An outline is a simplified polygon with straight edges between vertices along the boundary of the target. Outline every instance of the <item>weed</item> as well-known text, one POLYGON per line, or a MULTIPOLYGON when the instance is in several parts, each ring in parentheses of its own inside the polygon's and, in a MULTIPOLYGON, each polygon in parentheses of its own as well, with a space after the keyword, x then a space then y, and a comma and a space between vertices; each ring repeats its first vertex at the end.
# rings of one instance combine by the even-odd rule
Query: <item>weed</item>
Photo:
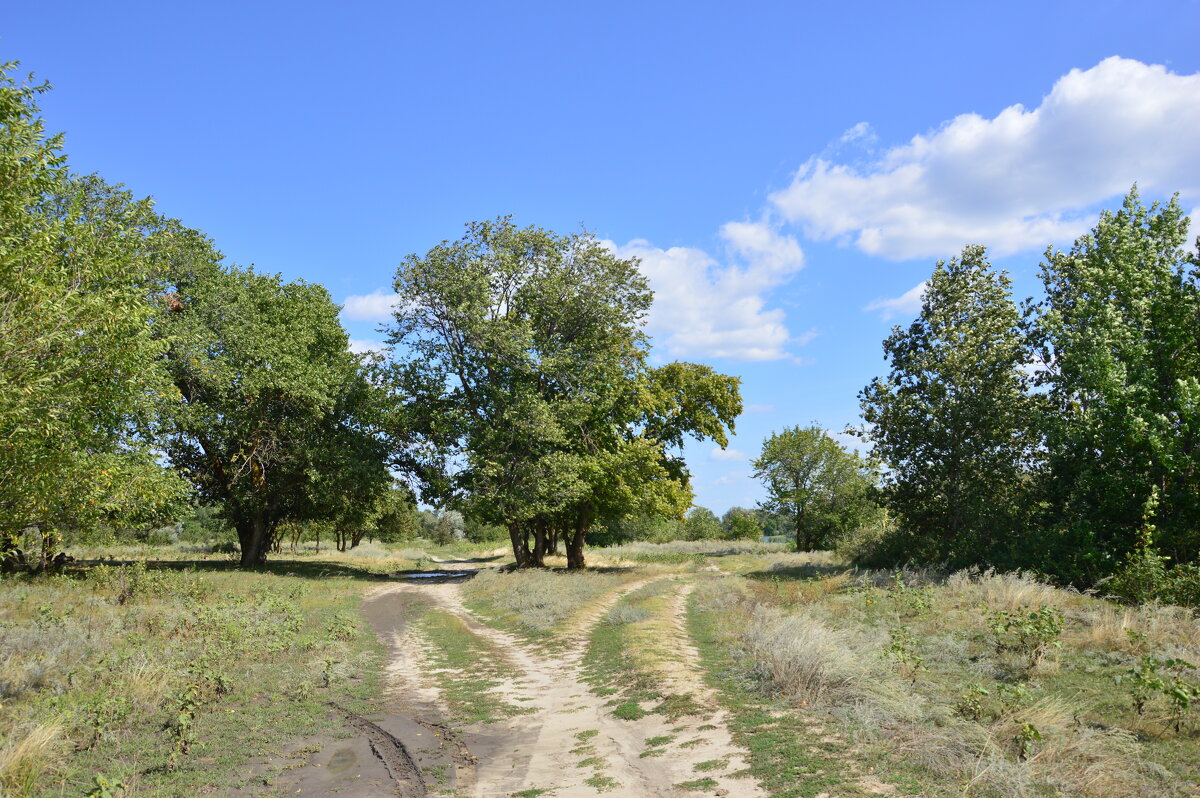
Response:
POLYGON ((1194 703, 1200 702, 1200 687, 1186 679, 1182 673, 1186 671, 1194 671, 1197 667, 1181 659, 1159 659, 1144 653, 1140 659, 1139 664, 1117 678, 1118 682, 1126 679, 1131 686, 1131 695, 1135 712, 1142 715, 1150 701, 1157 696, 1163 697, 1168 704, 1170 721, 1176 733, 1180 732, 1187 714, 1194 703))
POLYGON ((86 794, 86 798, 119 798, 123 793, 128 788, 126 784, 120 781, 112 781, 103 775, 96 775, 93 779, 93 786, 86 794))
POLYGON ((726 769, 729 764, 729 759, 718 759, 714 760, 709 760, 700 762, 694 765, 694 769, 701 772, 707 772, 726 769))
POLYGON ((634 721, 642 718, 649 714, 649 713, 642 709, 637 702, 629 701, 620 704, 616 706, 612 713, 614 717, 624 720, 634 721))
POLYGON ((1021 722, 1017 734, 1012 738, 1017 747, 1017 755, 1019 760, 1024 760, 1029 758, 1034 742, 1041 742, 1043 738, 1041 733, 1036 726, 1027 722, 1021 722))
POLYGON ((622 785, 616 780, 598 773, 585 780, 584 783, 601 793, 608 792, 622 785))
POLYGON ((916 639, 908 627, 899 627, 891 631, 891 643, 883 654, 895 661, 902 669, 907 671, 914 685, 920 672, 927 669, 923 658, 916 650, 916 639))
POLYGON ((1054 607, 1042 606, 1035 610, 1023 606, 1013 611, 1001 610, 989 615, 989 627, 995 638, 995 644, 997 652, 1011 652, 1026 659, 1028 670, 1036 668, 1050 651, 1061 647, 1060 636, 1063 630, 1064 618, 1062 611, 1054 607))
POLYGON ((675 785, 679 789, 690 791, 708 791, 718 787, 718 782, 711 778, 703 778, 695 780, 680 783, 675 785))
POLYGON ((975 722, 981 722, 984 717, 984 708, 983 699, 991 695, 980 683, 974 683, 961 693, 953 708, 955 713, 962 718, 975 722))

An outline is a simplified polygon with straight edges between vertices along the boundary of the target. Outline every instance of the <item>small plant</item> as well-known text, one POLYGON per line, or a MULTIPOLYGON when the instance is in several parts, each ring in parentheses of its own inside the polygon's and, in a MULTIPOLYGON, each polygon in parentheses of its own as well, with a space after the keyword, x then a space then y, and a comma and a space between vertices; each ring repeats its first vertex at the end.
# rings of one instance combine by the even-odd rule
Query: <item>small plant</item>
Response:
POLYGON ((1022 722, 1016 735, 1014 735, 1013 740, 1017 747, 1018 760, 1025 761, 1030 755, 1034 743, 1043 741, 1043 737, 1040 731, 1033 724, 1026 722, 1022 722))
POLYGON ((900 667, 907 671, 913 683, 917 680, 919 673, 926 668, 923 657, 916 650, 916 639, 907 627, 899 627, 891 631, 891 643, 885 651, 885 656, 895 660, 900 667))
POLYGON ((1022 684, 1000 684, 997 688, 996 692, 1000 707, 999 714, 1001 715, 1014 713, 1028 695, 1028 688, 1022 684))
POLYGON ((928 587, 915 588, 907 586, 904 581, 902 572, 896 570, 892 577, 892 585, 888 590, 888 594, 898 606, 907 610, 906 614, 913 615, 920 615, 929 611, 932 606, 932 593, 928 587))
POLYGON ((991 695, 980 683, 974 683, 964 690, 954 708, 954 713, 965 719, 980 723, 984 717, 984 708, 983 699, 991 695))
POLYGON ((995 638, 997 652, 1010 652, 1026 658, 1028 668, 1032 670, 1039 665, 1050 651, 1061 647, 1060 636, 1065 622, 1061 610, 1044 605, 1035 610, 1023 606, 1013 611, 999 611, 989 615, 989 626, 995 638))
POLYGON ((93 786, 86 794, 86 798, 119 798, 128 787, 123 782, 117 781, 112 781, 105 776, 97 774, 93 779, 93 786))
POLYGON ((1127 680, 1131 686, 1131 696, 1135 713, 1142 715, 1151 701, 1157 696, 1165 698, 1168 706, 1170 721, 1176 733, 1180 733, 1186 717, 1192 706, 1200 701, 1200 687, 1184 678, 1183 671, 1194 670, 1195 666, 1181 659, 1171 659, 1161 660, 1148 654, 1143 654, 1138 664, 1122 676, 1117 677, 1117 681, 1127 680))
POLYGON ((358 631, 357 623, 354 618, 346 614, 342 613, 334 616, 327 625, 326 632, 331 640, 347 641, 351 640, 357 635, 358 631))
POLYGON ((1144 654, 1148 645, 1148 639, 1146 633, 1127 627, 1126 632, 1132 652, 1136 654, 1144 654))
POLYGON ((194 720, 200 705, 200 687, 190 682, 174 699, 175 709, 175 717, 167 727, 172 743, 172 750, 168 762, 168 769, 174 771, 178 766, 179 758, 189 753, 192 745, 195 741, 194 720))

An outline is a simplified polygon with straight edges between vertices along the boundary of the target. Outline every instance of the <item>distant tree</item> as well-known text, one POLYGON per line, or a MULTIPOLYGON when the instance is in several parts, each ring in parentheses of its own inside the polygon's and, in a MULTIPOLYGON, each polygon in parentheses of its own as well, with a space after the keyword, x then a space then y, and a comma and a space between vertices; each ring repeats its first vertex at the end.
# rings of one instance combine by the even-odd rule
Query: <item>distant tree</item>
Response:
POLYGON ((156 406, 174 390, 157 362, 163 346, 150 335, 154 307, 148 297, 158 220, 149 204, 97 179, 69 176, 60 136, 47 136, 35 101, 49 86, 15 79, 15 63, 0 64, 0 570, 24 567, 40 568, 57 561, 61 529, 83 529, 106 521, 123 524, 147 523, 182 509, 187 486, 161 465, 148 437, 156 406))
POLYGON ((764 535, 763 526, 755 511, 740 507, 731 507, 722 518, 722 523, 725 533, 725 537, 732 539, 756 539, 764 535))
POLYGON ((1036 377, 1047 403, 1041 424, 1047 456, 1043 499, 1050 512, 1041 520, 1052 532, 1037 548, 1048 551, 1048 562, 1037 564, 1086 585, 1107 574, 1137 544, 1139 532, 1147 523, 1156 530, 1153 542, 1178 563, 1193 560, 1200 549, 1200 340, 1200 262, 1183 250, 1189 223, 1176 198, 1164 205, 1143 206, 1135 187, 1116 213, 1105 211, 1093 231, 1077 240, 1069 252, 1047 251, 1041 273, 1046 298, 1031 309, 1031 334, 1045 368, 1036 377), (1147 505, 1154 508, 1149 518, 1143 518, 1147 505))
POLYGON ((391 543, 411 540, 421 535, 421 524, 415 500, 410 490, 405 486, 393 484, 380 500, 377 514, 373 520, 369 533, 373 538, 386 543, 391 543))
POLYGON ((710 509, 700 506, 696 506, 690 509, 682 525, 681 531, 684 539, 689 540, 715 540, 724 537, 724 530, 719 519, 710 509))
POLYGON ((223 516, 237 529, 243 568, 263 563, 284 520, 350 524, 346 518, 372 507, 391 482, 376 432, 381 406, 358 358, 348 351, 348 339, 337 318, 338 310, 323 287, 221 265, 219 255, 200 234, 177 227, 168 252, 168 302, 153 327, 167 346, 165 362, 182 399, 169 413, 171 432, 166 447, 172 462, 191 478, 204 501, 221 504, 223 516))
POLYGON ((1024 390, 1025 370, 1032 359, 1020 326, 1020 314, 1011 299, 1009 277, 992 269, 982 247, 970 246, 950 262, 938 262, 926 287, 919 316, 906 330, 896 326, 883 345, 892 372, 866 387, 859 396, 875 454, 887 465, 884 494, 905 538, 904 555, 928 561, 946 560, 958 563, 986 562, 1000 556, 1026 518, 1029 459, 1034 448, 1033 401, 1024 390))
POLYGON ((874 482, 874 470, 870 463, 832 439, 820 426, 814 424, 805 428, 797 427, 787 428, 764 441, 762 452, 753 462, 755 476, 763 481, 768 494, 764 509, 791 516, 798 551, 807 551, 832 545, 841 534, 854 527, 871 507, 869 494, 874 482))
POLYGON ((686 467, 673 452, 686 436, 722 440, 740 409, 737 380, 691 364, 671 364, 654 370, 646 365, 647 339, 640 328, 652 296, 634 261, 620 259, 589 234, 562 236, 534 227, 519 229, 508 219, 470 224, 463 239, 438 245, 423 256, 409 256, 397 272, 395 289, 399 297, 389 338, 396 355, 390 375, 406 426, 393 447, 396 465, 421 475, 423 500, 462 507, 479 522, 506 526, 518 566, 539 566, 559 538, 565 543, 569 567, 584 567, 583 546, 590 528, 603 519, 640 514, 678 516, 691 500, 686 467))

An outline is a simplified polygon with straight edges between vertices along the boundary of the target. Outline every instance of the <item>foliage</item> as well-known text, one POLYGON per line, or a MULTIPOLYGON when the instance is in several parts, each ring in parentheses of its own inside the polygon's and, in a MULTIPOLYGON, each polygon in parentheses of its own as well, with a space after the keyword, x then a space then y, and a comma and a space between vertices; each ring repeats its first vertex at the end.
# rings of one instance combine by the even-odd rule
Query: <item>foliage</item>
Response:
POLYGON ((997 652, 1011 652, 1026 659, 1027 667, 1032 669, 1038 666, 1050 651, 1061 647, 1060 636, 1063 628, 1064 618, 1062 611, 1054 607, 1042 606, 1034 610, 1024 606, 1014 611, 1000 610, 989 615, 989 627, 995 639, 997 652))
POLYGON ((647 341, 641 327, 652 297, 635 261, 620 259, 588 233, 564 236, 534 227, 520 228, 505 219, 469 224, 464 238, 436 246, 423 256, 409 255, 396 274, 397 305, 388 340, 396 349, 389 375, 404 417, 393 433, 394 464, 418 474, 425 502, 461 506, 469 517, 508 528, 518 566, 539 565, 560 538, 566 543, 569 567, 582 567, 584 538, 597 520, 636 514, 679 515, 691 500, 686 467, 669 451, 688 436, 722 441, 740 409, 736 379, 720 376, 707 367, 676 363, 654 369, 646 365, 647 341))
POLYGON ((735 540, 758 539, 764 535, 764 527, 755 511, 739 507, 731 507, 722 517, 721 522, 725 532, 724 537, 735 540))
POLYGON ((35 101, 49 86, 15 79, 13 63, 0 64, 0 391, 0 567, 43 566, 55 561, 61 528, 91 527, 103 520, 146 521, 169 513, 184 497, 184 484, 160 465, 147 437, 157 405, 174 392, 157 363, 163 345, 152 337, 149 321, 155 309, 147 298, 157 231, 151 204, 94 177, 80 178, 68 175, 61 135, 47 137, 35 101), (18 547, 20 532, 32 526, 40 532, 41 550, 35 561, 18 547))
POLYGON ((1200 266, 1182 250, 1189 223, 1177 200, 1145 208, 1135 188, 1126 196, 1121 210, 1103 212, 1095 228, 1067 252, 1047 251, 1041 272, 1046 298, 1030 308, 1030 334, 1044 368, 1035 382, 1046 397, 1046 410, 1040 421, 1048 463, 1040 483, 1046 508, 1043 525, 1058 537, 1048 539, 1046 570, 1077 582, 1090 583, 1109 572, 1135 546, 1147 505, 1154 504, 1148 521, 1157 528, 1156 545, 1177 563, 1193 560, 1200 545, 1200 496, 1195 489, 1200 477, 1200 266))
POLYGON ((884 497, 898 524, 894 549, 918 561, 948 561, 958 564, 988 562, 999 556, 1012 534, 1023 526, 1025 473, 1034 435, 1029 422, 1032 398, 1025 393, 1023 366, 1030 360, 1006 274, 993 271, 982 247, 966 247, 959 258, 937 264, 926 285, 920 315, 906 330, 896 326, 883 346, 892 369, 888 377, 876 380, 859 394, 868 437, 875 445, 874 452, 887 466, 884 497))
POLYGON ((330 521, 340 530, 361 527, 392 481, 384 465, 382 446, 374 434, 382 409, 357 357, 348 351, 348 339, 337 318, 338 309, 322 287, 222 265, 210 242, 194 231, 176 228, 168 251, 170 299, 154 324, 156 335, 167 344, 166 364, 182 399, 169 412, 170 432, 165 445, 172 462, 194 482, 203 501, 221 505, 222 515, 237 531, 243 567, 262 564, 284 521, 330 521))
POLYGON ((682 539, 691 541, 708 540, 716 540, 725 537, 724 530, 720 521, 712 511, 702 506, 695 506, 689 510, 685 519, 680 528, 682 539))
POLYGON ((859 525, 874 507, 869 497, 876 477, 873 465, 834 440, 817 423, 805 428, 797 427, 787 428, 764 441, 762 452, 753 463, 755 477, 764 481, 768 496, 763 506, 768 510, 789 515, 793 518, 797 551, 806 551, 829 547, 843 534, 859 525))

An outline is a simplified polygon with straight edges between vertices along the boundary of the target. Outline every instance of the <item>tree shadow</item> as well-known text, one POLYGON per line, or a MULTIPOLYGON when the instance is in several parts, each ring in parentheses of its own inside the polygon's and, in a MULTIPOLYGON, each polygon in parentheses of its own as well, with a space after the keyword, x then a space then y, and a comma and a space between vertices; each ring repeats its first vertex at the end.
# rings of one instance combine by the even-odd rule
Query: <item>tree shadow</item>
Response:
POLYGON ((853 571, 853 567, 843 564, 824 564, 808 563, 803 565, 775 567, 768 569, 748 572, 743 574, 746 578, 764 581, 784 580, 798 581, 829 577, 853 571))

